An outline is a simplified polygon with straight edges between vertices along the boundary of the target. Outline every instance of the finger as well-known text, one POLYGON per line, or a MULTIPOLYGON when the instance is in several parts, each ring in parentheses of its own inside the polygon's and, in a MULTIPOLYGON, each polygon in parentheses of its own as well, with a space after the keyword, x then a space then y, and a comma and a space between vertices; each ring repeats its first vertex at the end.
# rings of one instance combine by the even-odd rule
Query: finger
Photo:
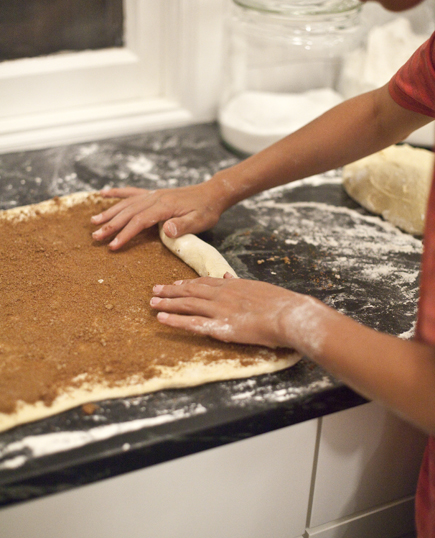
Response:
POLYGON ((180 236, 175 220, 177 219, 173 219, 166 221, 163 225, 163 230, 166 235, 171 238, 176 238, 179 234, 180 236))
POLYGON ((126 198, 146 193, 148 190, 139 188, 132 187, 127 187, 123 188, 104 189, 100 191, 100 195, 104 197, 126 198))
POLYGON ((125 209, 131 205, 131 201, 127 199, 114 205, 101 213, 91 217, 91 222, 94 224, 103 224, 107 222, 123 211, 125 209))
POLYGON ((207 277, 200 277, 193 279, 179 280, 174 282, 173 285, 182 285, 190 283, 195 284, 201 284, 210 286, 215 287, 219 287, 223 285, 223 278, 205 276, 207 277))
MULTIPOLYGON (((120 248, 142 231, 152 226, 158 222, 157 220, 145 214, 145 212, 138 213, 131 218, 129 217, 125 218, 121 215, 118 223, 116 218, 107 225, 108 229, 112 224, 112 223, 116 225, 116 231, 120 230, 114 239, 108 245, 111 250, 117 250, 120 248)), ((105 226, 101 229, 104 230, 105 226)))
POLYGON ((162 324, 177 328, 183 329, 198 334, 210 336, 225 342, 234 341, 234 332, 231 326, 224 321, 217 320, 196 316, 190 316, 175 314, 170 314, 166 312, 159 312, 157 318, 162 324))
POLYGON ((93 239, 101 241, 115 234, 120 230, 127 225, 127 224, 131 219, 129 212, 121 212, 113 218, 101 228, 92 234, 93 239))
POLYGON ((201 218, 195 210, 178 217, 172 218, 164 223, 163 229, 168 237, 175 238, 190 233, 195 234, 210 228, 217 223, 217 218, 206 222, 204 218, 201 218))
MULTIPOLYGON (((141 198, 137 203, 132 203, 129 198, 112 207, 102 214, 102 222, 107 222, 104 226, 92 234, 93 238, 100 241, 107 238, 121 230, 117 240, 112 246, 119 248, 138 233, 145 229, 150 227, 157 223, 159 219, 154 217, 155 211, 148 213, 149 207, 153 205, 151 200, 141 198)), ((94 224, 98 217, 91 219, 94 224)))
POLYGON ((194 315, 206 317, 210 317, 213 313, 213 307, 210 301, 193 297, 171 298, 170 299, 166 298, 153 297, 150 301, 150 306, 158 311, 186 315, 194 315))
POLYGON ((153 292, 154 296, 169 298, 194 296, 199 298, 210 299, 215 296, 215 288, 219 286, 222 282, 222 279, 217 279, 209 277, 203 277, 191 280, 179 281, 175 284, 171 285, 155 285, 153 288, 153 292))
POLYGON ((150 196, 156 192, 154 191, 144 191, 141 195, 132 200, 131 197, 126 198, 99 214, 92 217, 90 221, 94 224, 103 224, 109 221, 118 215, 122 213, 127 222, 130 219, 135 215, 147 210, 153 205, 153 198, 150 196))

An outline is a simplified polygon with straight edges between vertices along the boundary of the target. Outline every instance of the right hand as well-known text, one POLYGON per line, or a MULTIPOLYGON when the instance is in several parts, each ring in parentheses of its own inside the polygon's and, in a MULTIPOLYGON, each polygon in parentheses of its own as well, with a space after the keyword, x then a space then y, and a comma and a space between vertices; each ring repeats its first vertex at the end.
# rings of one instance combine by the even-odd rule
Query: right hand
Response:
POLYGON ((168 237, 175 238, 188 233, 198 233, 208 229, 215 225, 224 209, 221 198, 213 189, 209 187, 207 183, 173 189, 164 189, 153 191, 136 188, 116 188, 100 192, 103 197, 110 197, 123 198, 117 204, 99 214, 92 217, 91 223, 102 226, 92 234, 94 239, 100 241, 115 235, 114 239, 109 244, 110 250, 117 250, 143 230, 150 227, 159 222, 164 221, 163 230, 168 237))
POLYGON ((264 282, 233 278, 227 273, 223 279, 206 277, 176 282, 172 285, 157 284, 153 289, 152 307, 160 312, 156 318, 163 324, 201 334, 207 335, 222 341, 261 345, 273 348, 280 347, 293 348, 313 358, 319 354, 328 331, 328 325, 330 321, 342 316, 316 299, 264 282))

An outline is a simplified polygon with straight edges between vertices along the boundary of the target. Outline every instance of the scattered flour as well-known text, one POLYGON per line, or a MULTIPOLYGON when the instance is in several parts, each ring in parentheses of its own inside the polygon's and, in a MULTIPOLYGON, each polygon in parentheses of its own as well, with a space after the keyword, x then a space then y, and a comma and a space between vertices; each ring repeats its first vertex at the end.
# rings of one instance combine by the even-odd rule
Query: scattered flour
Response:
POLYGON ((154 163, 149 159, 143 155, 140 155, 136 157, 131 155, 127 157, 126 165, 134 174, 141 175, 148 174, 153 167, 154 167, 154 163))
POLYGON ((45 434, 28 436, 18 441, 5 445, 0 444, 0 469, 12 469, 22 466, 30 458, 37 458, 78 448, 85 445, 110 438, 118 435, 168 423, 185 418, 205 413, 206 409, 198 403, 193 409, 179 409, 167 414, 162 414, 155 417, 138 419, 126 422, 94 427, 87 431, 63 431, 45 434))
MULTIPOLYGON (((278 270, 283 284, 296 291, 312 294, 336 309, 362 322, 380 330, 389 331, 390 323, 386 320, 385 309, 387 304, 398 333, 407 333, 411 328, 417 309, 419 262, 422 250, 422 241, 376 216, 368 215, 361 210, 310 201, 290 201, 298 199, 297 188, 305 187, 300 192, 307 196, 306 186, 328 184, 339 185, 339 179, 331 175, 327 177, 316 176, 265 192, 242 202, 262 229, 270 230, 276 239, 275 251, 279 244, 282 254, 277 257, 290 256, 288 265, 279 262, 261 265, 261 271, 278 270), (292 282, 292 258, 300 266, 296 281, 292 282), (286 196, 286 191, 291 192, 291 196, 286 196), (304 268, 307 274, 303 278, 304 268)), ((247 267, 234 261, 238 256, 240 260, 255 247, 250 242, 256 240, 254 235, 236 232, 226 240, 233 248, 231 262, 243 278, 252 278, 247 267)))
POLYGON ((316 392, 330 388, 334 385, 330 378, 324 376, 323 378, 306 385, 301 386, 297 386, 286 384, 279 385, 272 391, 267 387, 259 386, 254 379, 249 379, 238 381, 235 389, 229 397, 230 401, 238 406, 243 407, 251 406, 255 402, 260 403, 264 402, 271 403, 279 403, 288 402, 302 397, 305 395, 311 395, 316 392))
POLYGON ((416 322, 414 321, 411 328, 409 330, 402 333, 397 336, 401 338, 403 339, 408 340, 409 340, 413 338, 415 334, 416 326, 416 322))
POLYGON ((90 155, 97 153, 100 147, 98 143, 90 143, 92 144, 81 145, 79 149, 79 158, 84 158, 90 155))

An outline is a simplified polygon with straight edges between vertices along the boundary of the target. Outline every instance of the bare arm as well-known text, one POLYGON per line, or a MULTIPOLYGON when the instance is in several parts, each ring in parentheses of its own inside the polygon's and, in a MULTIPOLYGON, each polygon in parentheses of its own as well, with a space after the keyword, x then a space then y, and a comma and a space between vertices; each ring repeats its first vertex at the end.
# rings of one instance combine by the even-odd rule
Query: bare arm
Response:
POLYGON ((385 86, 377 90, 364 94, 345 102, 330 110, 312 122, 261 152, 228 169, 219 172, 208 181, 199 185, 172 190, 148 191, 137 189, 116 189, 106 192, 106 196, 118 196, 125 199, 109 210, 93 218, 93 223, 102 227, 94 234, 94 239, 101 240, 117 234, 116 239, 110 245, 115 251, 140 231, 160 221, 165 221, 164 229, 168 236, 177 237, 186 233, 197 233, 213 226, 218 220, 222 212, 238 202, 261 191, 299 179, 336 168, 403 140, 409 134, 433 119, 407 110, 394 103, 385 86))
POLYGON ((308 356, 365 397, 382 403, 429 434, 435 434, 435 348, 415 341, 405 341, 370 329, 337 312, 315 299, 262 282, 233 279, 218 279, 202 278, 170 286, 156 286, 151 304, 159 312, 158 319, 164 324, 211 336, 221 340, 264 345, 271 347, 292 347, 308 356))
POLYGON ((233 195, 229 194, 227 200, 232 205, 236 202, 258 192, 299 179, 340 167, 403 140, 413 131, 431 121, 430 117, 415 113, 401 107, 390 97, 387 85, 379 89, 363 94, 344 102, 328 111, 299 130, 252 157, 229 169, 218 173, 212 180, 222 183, 230 177, 234 190, 233 195))

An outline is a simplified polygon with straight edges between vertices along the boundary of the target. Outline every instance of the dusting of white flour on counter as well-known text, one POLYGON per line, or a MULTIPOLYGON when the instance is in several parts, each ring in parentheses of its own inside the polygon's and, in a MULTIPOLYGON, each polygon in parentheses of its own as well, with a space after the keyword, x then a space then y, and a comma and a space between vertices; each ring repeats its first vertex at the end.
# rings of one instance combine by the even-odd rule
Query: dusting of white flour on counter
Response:
POLYGON ((322 379, 314 381, 304 386, 292 386, 283 383, 279 384, 272 392, 268 386, 258 386, 255 380, 252 378, 238 381, 233 391, 229 396, 230 401, 241 407, 245 407, 252 406, 252 402, 282 403, 291 401, 313 393, 333 387, 332 381, 325 375, 322 379))
MULTIPOLYGON (((273 266, 274 272, 281 271, 282 282, 295 291, 318 295, 325 303, 369 326, 388 331, 384 313, 388 309, 400 336, 411 335, 417 308, 419 265, 422 248, 422 240, 404 232, 377 216, 370 215, 361 208, 352 209, 338 205, 332 205, 317 201, 291 201, 303 196, 307 200, 311 192, 305 187, 328 185, 339 185, 342 178, 315 176, 264 193, 242 202, 253 216, 253 221, 273 234, 276 242, 274 248, 279 249, 281 260, 287 255, 287 263, 273 266), (292 274, 292 263, 297 263, 299 274, 292 274)), ((254 249, 255 235, 236 232, 227 241, 236 245, 244 242, 236 254, 242 257, 254 249)), ((268 269, 267 255, 259 267, 265 276, 268 269)), ((249 278, 242 270, 237 267, 242 276, 249 278)), ((338 199, 341 190, 335 187, 338 199)), ((260 272, 255 278, 263 278, 260 272)))
POLYGON ((118 423, 114 423, 95 427, 88 430, 72 431, 63 431, 38 435, 27 436, 20 440, 5 445, 0 442, 0 464, 0 469, 12 469, 22 466, 31 458, 38 458, 52 454, 75 449, 88 444, 104 440, 118 435, 136 431, 142 429, 169 423, 178 420, 205 413, 206 409, 198 403, 194 408, 176 410, 166 414, 164 413, 157 416, 118 423))

